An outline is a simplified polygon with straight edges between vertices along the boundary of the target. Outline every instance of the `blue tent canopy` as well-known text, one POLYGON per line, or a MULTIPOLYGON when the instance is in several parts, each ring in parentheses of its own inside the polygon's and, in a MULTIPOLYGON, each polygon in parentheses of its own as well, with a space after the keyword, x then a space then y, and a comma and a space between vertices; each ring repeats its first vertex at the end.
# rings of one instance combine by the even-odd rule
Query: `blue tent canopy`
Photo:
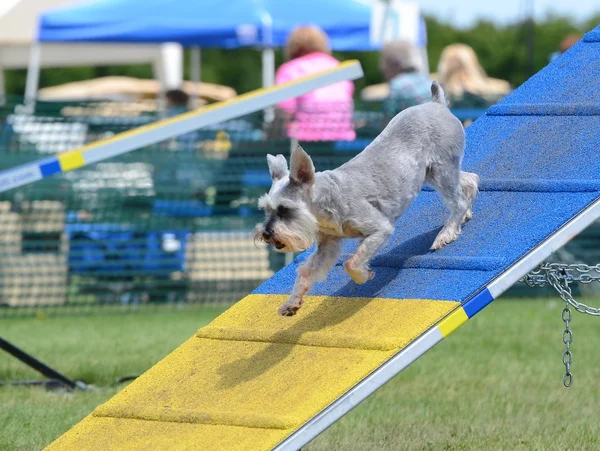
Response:
MULTIPOLYGON (((230 0, 226 2, 220 0, 97 0, 76 6, 52 10, 42 15, 40 21, 39 40, 43 42, 54 41, 154 43, 175 42, 188 46, 197 46, 205 48, 280 47, 284 45, 286 37, 295 26, 302 24, 314 24, 322 28, 329 36, 333 50, 352 50, 363 51, 376 49, 380 46, 371 39, 372 9, 368 4, 353 0, 230 0)), ((425 26, 421 22, 415 42, 425 45, 425 26)))

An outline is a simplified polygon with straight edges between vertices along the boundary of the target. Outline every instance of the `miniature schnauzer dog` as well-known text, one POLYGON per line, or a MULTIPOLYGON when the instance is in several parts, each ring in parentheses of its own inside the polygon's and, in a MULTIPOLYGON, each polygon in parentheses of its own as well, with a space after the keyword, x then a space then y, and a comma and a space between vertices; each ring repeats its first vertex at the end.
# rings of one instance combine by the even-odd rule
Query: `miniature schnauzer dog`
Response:
POLYGON ((316 172, 310 156, 299 145, 291 152, 290 171, 283 155, 267 155, 272 184, 270 191, 259 199, 259 208, 265 211, 265 221, 255 227, 255 238, 271 244, 280 252, 296 252, 308 249, 316 242, 316 251, 300 266, 295 284, 289 300, 278 309, 281 316, 293 316, 302 305, 304 296, 316 281, 323 281, 340 256, 342 238, 360 238, 361 242, 356 251, 344 264, 345 270, 356 283, 363 284, 375 276, 368 263, 394 232, 396 222, 422 189, 425 183, 432 185, 441 195, 451 213, 432 245, 430 250, 438 250, 457 239, 463 223, 471 218, 473 201, 478 192, 479 178, 476 174, 461 171, 465 140, 464 128, 459 120, 449 111, 442 88, 434 81, 431 88, 433 101, 406 109, 395 116, 377 138, 355 157, 335 170, 316 172))

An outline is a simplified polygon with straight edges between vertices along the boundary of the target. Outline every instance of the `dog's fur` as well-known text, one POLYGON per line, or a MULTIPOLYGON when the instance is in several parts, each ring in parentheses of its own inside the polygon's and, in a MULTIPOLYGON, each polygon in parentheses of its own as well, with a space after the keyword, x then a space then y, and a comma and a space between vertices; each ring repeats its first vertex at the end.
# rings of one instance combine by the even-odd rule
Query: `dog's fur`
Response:
POLYGON ((281 252, 294 252, 306 250, 316 241, 317 249, 298 270, 298 276, 290 298, 279 310, 280 315, 292 317, 301 306, 304 296, 316 281, 324 280, 339 256, 342 238, 362 238, 356 253, 344 263, 345 270, 356 283, 362 284, 375 276, 368 263, 394 231, 395 223, 419 193, 425 183, 431 184, 441 195, 450 211, 450 216, 430 248, 436 251, 455 240, 461 232, 461 224, 471 218, 473 201, 478 191, 479 178, 476 174, 460 171, 465 141, 464 129, 460 121, 449 112, 442 88, 435 81, 431 88, 432 102, 406 109, 393 118, 377 138, 358 155, 335 170, 316 173, 311 158, 299 145, 292 152, 289 172, 285 157, 268 155, 268 164, 272 180, 270 191, 259 199, 259 207, 265 211, 265 221, 255 228, 255 237, 273 245, 281 252))

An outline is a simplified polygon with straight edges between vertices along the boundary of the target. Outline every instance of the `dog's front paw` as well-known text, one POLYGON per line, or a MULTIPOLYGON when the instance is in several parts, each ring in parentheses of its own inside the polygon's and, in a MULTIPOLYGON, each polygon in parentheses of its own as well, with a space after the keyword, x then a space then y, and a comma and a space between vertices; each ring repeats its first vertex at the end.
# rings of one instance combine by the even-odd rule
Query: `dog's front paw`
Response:
POLYGON ((278 315, 287 317, 294 316, 300 308, 302 304, 302 302, 295 301, 297 302, 287 302, 279 307, 278 311, 278 315))
POLYGON ((364 284, 369 280, 373 279, 375 275, 374 271, 371 270, 364 266, 356 268, 353 264, 352 258, 344 263, 344 267, 346 271, 350 276, 355 283, 360 284, 364 284))
POLYGON ((294 316, 296 313, 302 306, 303 298, 296 295, 292 295, 290 299, 277 310, 277 313, 279 313, 279 316, 294 316))
POLYGON ((469 207, 462 221, 462 224, 464 224, 470 220, 471 218, 472 220, 472 209, 473 208, 469 207))

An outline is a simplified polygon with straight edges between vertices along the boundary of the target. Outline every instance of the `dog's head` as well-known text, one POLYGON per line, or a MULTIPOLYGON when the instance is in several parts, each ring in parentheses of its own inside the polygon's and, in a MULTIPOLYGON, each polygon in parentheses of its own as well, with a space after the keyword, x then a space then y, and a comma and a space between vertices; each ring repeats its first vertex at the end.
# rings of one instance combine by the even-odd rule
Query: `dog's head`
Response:
POLYGON ((255 226, 255 238, 271 244, 280 252, 297 252, 305 250, 312 246, 315 239, 317 228, 317 221, 310 209, 311 193, 315 177, 315 171, 313 163, 308 154, 299 145, 291 152, 290 171, 283 155, 267 155, 268 165, 272 180, 272 185, 268 193, 259 198, 258 207, 265 212, 265 221, 255 226))

